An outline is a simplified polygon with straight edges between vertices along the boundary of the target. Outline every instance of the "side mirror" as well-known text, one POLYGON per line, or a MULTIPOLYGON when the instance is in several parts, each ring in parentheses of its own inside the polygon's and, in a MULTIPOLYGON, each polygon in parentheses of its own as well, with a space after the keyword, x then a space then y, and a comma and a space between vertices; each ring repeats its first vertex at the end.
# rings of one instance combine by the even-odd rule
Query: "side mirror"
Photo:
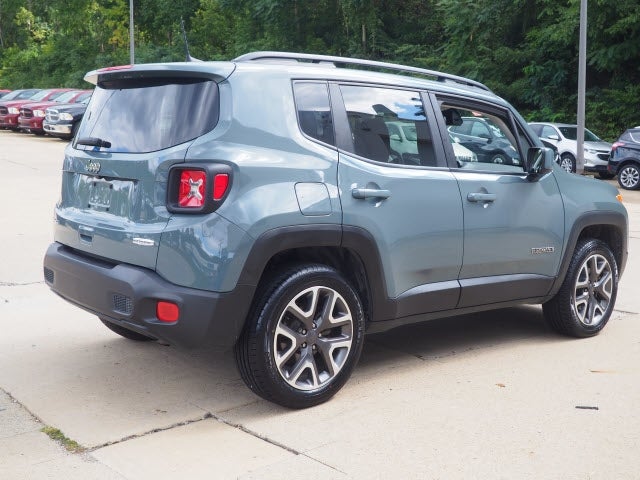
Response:
POLYGON ((442 113, 445 120, 445 124, 448 126, 462 126, 463 122, 462 116, 458 110, 453 108, 448 108, 444 110, 443 109, 442 113))
POLYGON ((546 138, 557 141, 561 140, 560 139, 560 137, 558 135, 554 134, 550 135, 549 134, 546 138))
POLYGON ((551 171, 554 159, 554 151, 548 148, 532 147, 527 151, 526 166, 526 171, 530 178, 531 179, 536 179, 551 171))
POLYGON ((391 134, 390 137, 391 140, 396 141, 401 141, 401 138, 399 134, 391 134))

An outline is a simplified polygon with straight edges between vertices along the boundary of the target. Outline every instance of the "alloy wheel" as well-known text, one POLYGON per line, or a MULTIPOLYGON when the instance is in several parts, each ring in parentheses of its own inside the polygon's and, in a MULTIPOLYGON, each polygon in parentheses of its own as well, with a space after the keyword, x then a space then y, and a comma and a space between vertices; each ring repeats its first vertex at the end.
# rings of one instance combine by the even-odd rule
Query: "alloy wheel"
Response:
POLYGON ((344 366, 353 343, 353 322, 352 315, 346 300, 335 290, 322 286, 315 286, 298 293, 286 306, 277 323, 273 340, 274 359, 279 373, 290 386, 298 390, 314 390, 331 382, 344 366))
POLYGON ((626 166, 618 173, 619 179, 619 183, 624 187, 629 189, 633 189, 637 187, 640 180, 640 170, 634 166, 626 166))
POLYGON ((586 259, 581 266, 576 280, 573 295, 573 307, 579 321, 586 326, 593 326, 597 325, 604 320, 607 311, 612 298, 614 283, 612 268, 608 260, 603 256, 599 254, 593 254, 586 259))

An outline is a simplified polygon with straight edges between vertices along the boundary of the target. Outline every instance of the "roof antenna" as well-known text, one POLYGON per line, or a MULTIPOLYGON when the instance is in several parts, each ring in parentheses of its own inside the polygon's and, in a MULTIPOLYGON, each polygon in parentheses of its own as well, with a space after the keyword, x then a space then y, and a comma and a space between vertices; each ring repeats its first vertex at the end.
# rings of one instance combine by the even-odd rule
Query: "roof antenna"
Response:
POLYGON ((187 62, 192 62, 194 61, 198 62, 202 61, 196 58, 195 58, 190 55, 188 42, 184 24, 184 20, 181 16, 181 29, 183 37, 185 48, 186 59, 184 60, 187 62))

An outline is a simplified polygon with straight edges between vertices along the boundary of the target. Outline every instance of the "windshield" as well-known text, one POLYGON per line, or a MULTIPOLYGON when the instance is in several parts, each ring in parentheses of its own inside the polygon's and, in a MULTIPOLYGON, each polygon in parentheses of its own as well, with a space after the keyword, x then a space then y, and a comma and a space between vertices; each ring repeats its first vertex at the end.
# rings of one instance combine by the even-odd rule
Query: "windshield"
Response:
POLYGON ((63 93, 56 98, 56 101, 62 103, 68 103, 79 93, 76 91, 71 91, 63 93))
POLYGON ((33 94, 37 92, 37 90, 31 89, 29 90, 15 90, 2 97, 2 101, 18 99, 26 99, 30 98, 33 94))
POLYGON ((30 97, 30 100, 38 101, 42 100, 48 95, 51 93, 51 90, 43 90, 30 97))
MULTIPOLYGON (((559 127, 559 129, 565 138, 571 140, 577 140, 577 127, 559 127)), ((584 141, 590 141, 597 142, 602 140, 586 128, 584 130, 584 141)))
MULTIPOLYGON (((199 78, 147 78, 134 80, 122 80, 103 82, 94 90, 78 134, 76 138, 96 138, 109 143, 111 147, 102 147, 105 151, 118 152, 145 153, 165 149, 194 139, 213 129, 218 120, 219 109, 217 84, 213 81, 199 78)), ((91 147, 73 145, 77 148, 86 149, 91 147)))

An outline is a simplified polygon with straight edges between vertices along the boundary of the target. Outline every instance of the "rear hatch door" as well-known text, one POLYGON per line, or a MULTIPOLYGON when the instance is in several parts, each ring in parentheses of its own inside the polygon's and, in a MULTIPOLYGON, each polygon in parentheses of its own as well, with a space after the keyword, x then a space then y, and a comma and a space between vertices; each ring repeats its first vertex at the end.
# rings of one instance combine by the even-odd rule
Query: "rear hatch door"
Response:
POLYGON ((154 269, 161 235, 170 217, 166 207, 168 170, 171 166, 184 161, 186 153, 193 140, 213 129, 218 121, 219 93, 217 82, 227 77, 233 70, 232 64, 222 63, 207 68, 180 64, 171 67, 154 65, 93 72, 84 78, 97 84, 75 139, 66 149, 63 169, 62 194, 56 209, 55 240, 73 248, 113 262, 123 262, 154 269))

